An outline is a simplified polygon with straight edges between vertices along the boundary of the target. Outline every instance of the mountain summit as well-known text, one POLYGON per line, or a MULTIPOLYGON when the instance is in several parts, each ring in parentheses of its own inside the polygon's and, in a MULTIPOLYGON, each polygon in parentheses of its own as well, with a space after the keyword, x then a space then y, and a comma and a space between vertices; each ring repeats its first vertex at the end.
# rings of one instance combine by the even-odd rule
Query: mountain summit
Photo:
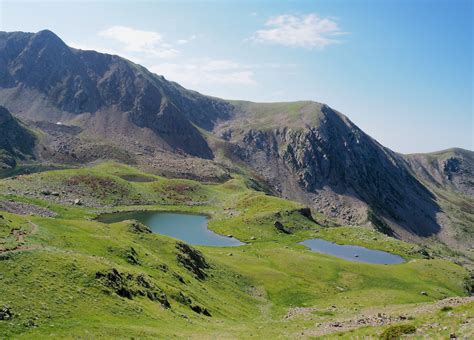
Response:
POLYGON ((70 48, 51 31, 43 31, 36 33, 0 32, 0 103, 31 127, 42 131, 42 143, 49 157, 58 162, 69 163, 85 163, 100 159, 116 159, 170 176, 194 178, 206 181, 220 181, 238 173, 251 177, 257 185, 272 194, 302 202, 340 223, 349 224, 367 224, 398 237, 420 239, 434 234, 447 244, 466 246, 472 240, 463 236, 462 227, 467 215, 472 217, 473 192, 465 189, 473 184, 472 152, 466 151, 439 159, 438 155, 424 156, 404 156, 385 148, 361 130, 345 116, 326 105, 314 102, 272 103, 265 104, 240 101, 228 101, 203 95, 187 89, 119 56, 70 48), (448 216, 445 211, 458 203, 461 210, 448 216))

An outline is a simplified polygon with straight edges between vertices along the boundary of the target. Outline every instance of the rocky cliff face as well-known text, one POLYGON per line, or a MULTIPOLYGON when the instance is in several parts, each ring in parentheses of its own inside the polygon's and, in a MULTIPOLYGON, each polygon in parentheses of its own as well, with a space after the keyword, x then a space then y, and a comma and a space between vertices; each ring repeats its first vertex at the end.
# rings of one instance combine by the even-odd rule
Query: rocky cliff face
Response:
POLYGON ((350 224, 359 224, 367 221, 367 213, 369 209, 412 232, 424 236, 435 234, 440 230, 435 215, 440 210, 433 195, 415 177, 407 168, 403 159, 397 154, 385 148, 364 133, 345 117, 323 104, 314 114, 319 120, 318 126, 257 128, 247 129, 236 121, 231 127, 227 126, 218 133, 237 145, 241 159, 263 176, 283 196, 297 200, 302 200, 323 212, 350 224))
POLYGON ((9 111, 0 105, 0 168, 5 168, 14 167, 18 159, 23 160, 34 158, 35 137, 31 132, 16 119, 12 117, 9 111))

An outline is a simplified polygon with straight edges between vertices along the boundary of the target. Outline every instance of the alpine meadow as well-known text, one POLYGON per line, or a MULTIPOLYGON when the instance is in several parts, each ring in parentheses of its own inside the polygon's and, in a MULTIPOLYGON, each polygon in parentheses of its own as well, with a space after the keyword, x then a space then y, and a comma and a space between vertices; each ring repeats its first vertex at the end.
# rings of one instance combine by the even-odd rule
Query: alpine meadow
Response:
POLYGON ((0 339, 248 339, 294 338, 393 339, 468 339, 474 336, 474 154, 472 54, 473 6, 471 1, 295 1, 182 1, 172 2, 150 1, 11 1, 0 1, 0 339))

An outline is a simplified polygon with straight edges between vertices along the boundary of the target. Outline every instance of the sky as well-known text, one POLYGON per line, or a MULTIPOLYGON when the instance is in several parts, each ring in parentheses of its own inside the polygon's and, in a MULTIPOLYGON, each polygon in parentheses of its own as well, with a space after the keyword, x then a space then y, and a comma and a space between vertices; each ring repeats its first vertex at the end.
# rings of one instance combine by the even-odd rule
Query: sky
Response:
POLYGON ((283 1, 50 1, 0 0, 0 31, 35 31, 50 29, 72 47, 120 55, 188 88, 205 94, 228 99, 242 99, 260 102, 311 100, 322 102, 343 113, 362 129, 385 146, 402 153, 428 152, 454 147, 474 150, 473 88, 473 0, 365 0, 283 1))

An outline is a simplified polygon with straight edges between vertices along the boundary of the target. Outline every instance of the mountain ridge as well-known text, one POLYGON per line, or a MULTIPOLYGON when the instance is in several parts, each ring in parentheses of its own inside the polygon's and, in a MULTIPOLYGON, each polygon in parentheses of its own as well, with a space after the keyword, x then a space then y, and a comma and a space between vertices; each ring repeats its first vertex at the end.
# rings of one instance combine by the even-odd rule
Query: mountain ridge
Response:
MULTIPOLYGON (((103 159, 115 159, 173 176, 220 180, 242 170, 269 187, 273 194, 304 203, 344 224, 373 224, 369 217, 373 212, 389 225, 395 235, 407 239, 436 235, 443 237, 442 229, 454 229, 445 211, 442 195, 433 191, 431 186, 472 197, 471 184, 473 173, 470 158, 457 156, 451 176, 452 180, 431 181, 429 177, 437 172, 442 176, 444 158, 435 168, 417 156, 399 154, 383 146, 360 129, 345 116, 325 104, 309 101, 270 103, 256 103, 245 101, 228 101, 189 90, 121 57, 70 48, 50 30, 36 33, 0 33, 0 104, 6 106, 17 116, 46 133, 44 141, 58 161, 80 163, 103 159), (81 132, 71 133, 60 126, 77 126, 81 132), (458 166, 464 169, 461 175, 457 173, 458 166), (46 130, 44 120, 50 123, 46 130)), ((442 240, 449 244, 463 243, 462 236, 457 233, 442 240)))

